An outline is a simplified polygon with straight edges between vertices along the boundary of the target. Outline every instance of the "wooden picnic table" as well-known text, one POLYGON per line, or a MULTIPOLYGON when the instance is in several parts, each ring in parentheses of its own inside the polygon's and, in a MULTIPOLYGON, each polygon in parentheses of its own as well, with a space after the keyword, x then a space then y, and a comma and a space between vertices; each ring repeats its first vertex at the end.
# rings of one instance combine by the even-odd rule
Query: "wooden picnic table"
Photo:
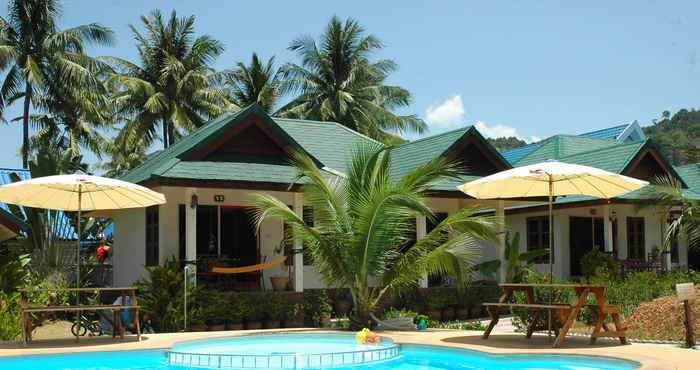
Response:
POLYGON ((580 312, 584 307, 593 310, 597 313, 596 323, 589 342, 594 343, 598 337, 618 337, 622 344, 627 344, 625 328, 622 327, 617 306, 607 304, 605 297, 606 284, 578 284, 574 283, 560 284, 538 284, 516 283, 499 284, 503 292, 498 303, 483 303, 491 317, 491 321, 483 335, 483 339, 487 339, 498 321, 502 310, 508 308, 516 308, 525 309, 532 312, 532 316, 526 332, 526 338, 530 338, 540 322, 542 312, 548 311, 552 313, 552 317, 557 320, 560 325, 553 347, 559 347, 563 342, 568 332, 574 324, 580 312), (535 300, 535 288, 558 289, 573 289, 578 297, 574 303, 540 303, 535 300), (510 302, 515 292, 521 292, 525 293, 527 303, 514 303, 510 302), (607 316, 611 316, 615 325, 615 330, 610 330, 605 321, 607 316), (592 293, 595 299, 595 304, 585 304, 592 293))
MULTIPOLYGON (((112 287, 108 288, 67 288, 45 289, 24 289, 20 290, 21 296, 21 314, 22 340, 25 346, 31 339, 33 328, 30 321, 30 315, 34 313, 49 312, 76 312, 78 319, 82 312, 87 311, 93 311, 99 316, 107 321, 112 326, 112 336, 116 337, 117 328, 120 334, 120 338, 124 340, 125 329, 120 314, 122 310, 132 310, 134 315, 134 324, 136 329, 137 341, 141 341, 140 312, 140 307, 137 300, 136 293, 137 288, 133 287, 112 287), (29 299, 30 294, 40 292, 72 292, 77 293, 77 305, 32 305, 29 299), (100 295, 104 292, 119 292, 122 304, 119 305, 111 304, 84 305, 80 304, 80 293, 85 293, 92 292, 100 295), (113 314, 111 318, 103 313, 106 310, 111 310, 113 314), (131 301, 129 305, 125 304, 127 295, 131 301)), ((79 337, 76 334, 76 341, 79 337)))

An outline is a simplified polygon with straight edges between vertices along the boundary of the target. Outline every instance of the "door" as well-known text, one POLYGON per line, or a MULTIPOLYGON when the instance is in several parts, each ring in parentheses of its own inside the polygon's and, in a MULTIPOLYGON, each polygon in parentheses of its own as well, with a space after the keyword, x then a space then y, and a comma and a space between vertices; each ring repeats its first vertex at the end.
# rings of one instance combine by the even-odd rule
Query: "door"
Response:
POLYGON ((580 261, 581 257, 592 250, 594 246, 598 246, 602 251, 604 244, 603 218, 581 217, 570 217, 570 276, 578 276, 582 275, 580 261))

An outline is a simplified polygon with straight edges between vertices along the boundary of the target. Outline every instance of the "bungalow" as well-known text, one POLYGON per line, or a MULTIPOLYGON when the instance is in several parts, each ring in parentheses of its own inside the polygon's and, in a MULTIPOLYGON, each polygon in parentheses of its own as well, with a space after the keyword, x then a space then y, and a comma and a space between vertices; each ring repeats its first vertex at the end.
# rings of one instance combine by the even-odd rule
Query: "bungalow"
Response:
MULTIPOLYGON (((289 186, 295 172, 286 162, 292 150, 300 150, 309 155, 328 176, 342 176, 354 146, 377 142, 337 123, 287 119, 271 117, 254 105, 235 113, 224 114, 149 159, 121 179, 144 185, 166 195, 167 204, 144 209, 114 211, 114 281, 115 285, 130 284, 144 275, 144 267, 158 265, 172 258, 184 261, 197 261, 197 275, 210 278, 211 265, 248 266, 272 261, 279 257, 285 229, 280 221, 268 220, 256 234, 249 210, 251 192, 265 192, 283 200, 301 216, 308 213, 298 185, 289 186)), ((685 179, 662 157, 635 123, 577 136, 560 135, 502 154, 495 150, 474 127, 466 127, 403 144, 393 151, 392 174, 398 177, 422 163, 441 156, 461 159, 467 174, 458 181, 447 181, 436 184, 429 202, 439 218, 465 207, 479 206, 505 218, 505 231, 521 233, 521 250, 547 247, 548 220, 541 204, 510 201, 475 201, 455 189, 458 184, 516 166, 552 159, 593 166, 647 180, 662 174, 676 177, 687 186, 685 179)), ((566 278, 580 274, 579 258, 595 245, 601 246, 623 260, 648 260, 656 257, 655 251, 663 251, 662 235, 668 221, 665 210, 635 209, 641 195, 632 194, 609 201, 580 197, 557 198, 554 218, 556 276, 566 278)), ((306 265, 303 254, 295 254, 290 266, 276 265, 263 269, 259 277, 237 279, 241 288, 256 284, 265 290, 270 277, 286 276, 291 268, 294 291, 323 287, 323 281, 311 265, 306 265)), ((687 244, 681 239, 669 253, 662 254, 664 269, 687 265, 687 244)), ((485 244, 482 259, 503 258, 502 247, 506 233, 502 233, 497 246, 485 244)), ((420 216, 416 221, 416 237, 421 238, 433 226, 420 216)))

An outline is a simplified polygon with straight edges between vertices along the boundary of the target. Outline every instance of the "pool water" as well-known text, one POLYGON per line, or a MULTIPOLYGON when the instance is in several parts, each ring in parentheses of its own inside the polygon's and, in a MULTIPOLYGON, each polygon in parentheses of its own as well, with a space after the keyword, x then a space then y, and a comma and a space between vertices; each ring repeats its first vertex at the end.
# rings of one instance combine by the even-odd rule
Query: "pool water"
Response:
MULTIPOLYGON (((386 369, 407 370, 601 370, 629 370, 636 369, 641 365, 630 361, 602 357, 558 355, 491 355, 476 351, 465 350, 434 346, 400 345, 400 353, 397 357, 351 366, 336 366, 332 369, 347 370, 382 370, 386 369)), ((183 370, 187 367, 168 364, 168 352, 164 350, 103 352, 70 354, 21 356, 0 358, 0 369, 5 370, 183 370)), ((333 351, 340 349, 344 351, 350 346, 355 346, 360 350, 364 350, 366 346, 358 346, 350 341, 351 337, 334 335, 311 335, 297 334, 241 337, 215 340, 188 342, 175 345, 173 351, 190 350, 204 353, 210 344, 210 351, 236 356, 241 353, 250 354, 254 353, 259 356, 276 352, 317 353, 324 350, 333 351)), ((385 346, 391 346, 392 342, 386 342, 385 346)), ((319 369, 328 367, 315 367, 319 369)))

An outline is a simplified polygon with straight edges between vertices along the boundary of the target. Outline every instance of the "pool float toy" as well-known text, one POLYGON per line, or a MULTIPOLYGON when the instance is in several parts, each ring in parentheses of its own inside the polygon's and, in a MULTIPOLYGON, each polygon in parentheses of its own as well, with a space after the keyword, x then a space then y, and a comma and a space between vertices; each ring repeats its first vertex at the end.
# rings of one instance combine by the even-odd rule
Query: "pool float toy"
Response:
POLYGON ((367 327, 356 333, 356 340, 358 344, 373 344, 371 345, 377 344, 381 341, 381 337, 377 334, 371 331, 367 327))

